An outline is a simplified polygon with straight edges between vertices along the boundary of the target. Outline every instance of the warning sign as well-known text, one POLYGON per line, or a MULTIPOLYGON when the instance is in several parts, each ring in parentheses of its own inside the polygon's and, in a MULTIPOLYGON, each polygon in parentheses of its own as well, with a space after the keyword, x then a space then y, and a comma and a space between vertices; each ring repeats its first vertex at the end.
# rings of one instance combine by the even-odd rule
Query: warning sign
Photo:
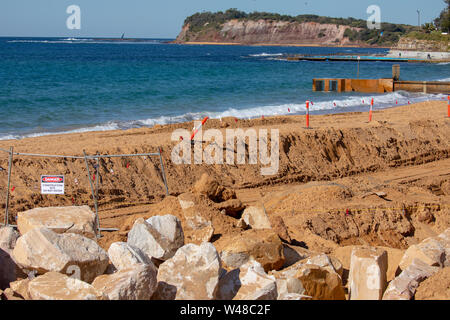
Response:
POLYGON ((56 194, 63 195, 64 193, 64 176, 62 175, 58 175, 52 176, 48 175, 44 175, 42 176, 41 177, 41 194, 56 194))

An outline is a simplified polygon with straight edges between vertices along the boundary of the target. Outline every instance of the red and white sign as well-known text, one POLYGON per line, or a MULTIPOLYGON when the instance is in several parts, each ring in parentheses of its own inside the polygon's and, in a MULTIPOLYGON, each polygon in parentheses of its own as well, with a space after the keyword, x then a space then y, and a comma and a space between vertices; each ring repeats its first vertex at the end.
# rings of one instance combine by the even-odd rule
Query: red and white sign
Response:
POLYGON ((48 175, 45 175, 41 176, 41 194, 57 194, 64 195, 64 176, 62 175, 56 175, 52 176, 48 175))

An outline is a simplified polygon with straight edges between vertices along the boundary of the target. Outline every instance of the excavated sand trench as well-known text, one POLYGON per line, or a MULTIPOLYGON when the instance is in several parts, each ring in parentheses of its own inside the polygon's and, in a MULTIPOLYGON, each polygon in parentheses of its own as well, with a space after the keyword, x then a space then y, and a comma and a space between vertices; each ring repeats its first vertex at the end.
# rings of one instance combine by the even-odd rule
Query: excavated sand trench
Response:
MULTIPOLYGON (((304 117, 298 116, 235 121, 231 118, 209 121, 204 128, 263 128, 280 130, 280 166, 277 175, 265 177, 260 174, 261 165, 175 165, 170 160, 171 150, 178 143, 170 141, 172 130, 179 128, 192 129, 192 123, 159 126, 149 129, 135 129, 123 132, 91 133, 51 137, 45 137, 0 143, 3 148, 13 144, 16 151, 75 155, 85 148, 89 154, 154 152, 161 145, 170 193, 173 197, 189 191, 202 174, 206 173, 224 185, 237 191, 238 198, 247 204, 264 204, 269 216, 280 215, 288 228, 291 238, 311 248, 329 251, 337 246, 366 243, 403 249, 429 235, 434 235, 449 226, 450 180, 450 125, 447 119, 440 117, 427 119, 399 108, 382 111, 388 121, 375 121, 369 124, 365 123, 366 115, 360 113, 316 117, 313 130, 303 129, 304 117), (384 197, 377 196, 372 192, 383 192, 384 197)), ((119 232, 105 235, 104 246, 113 240, 125 236, 124 222, 141 216, 179 212, 175 197, 165 198, 165 191, 158 158, 150 158, 100 160, 99 206, 102 226, 121 228, 119 232)), ((10 208, 10 221, 14 222, 16 213, 34 207, 93 204, 84 160, 57 159, 58 160, 17 157, 14 162, 10 208), (66 194, 62 196, 42 196, 39 191, 39 176, 50 173, 64 174, 66 178, 66 194)), ((214 229, 229 233, 238 232, 231 221, 223 221, 220 211, 210 204, 209 216, 217 222, 214 229)), ((0 193, 5 194, 7 173, 4 169, 0 174, 0 193)), ((7 168, 7 156, 0 154, 0 167, 7 168)), ((438 108, 431 104, 423 103, 416 108, 438 108)), ((95 171, 91 162, 91 175, 95 171)), ((0 208, 6 207, 2 200, 0 208)))

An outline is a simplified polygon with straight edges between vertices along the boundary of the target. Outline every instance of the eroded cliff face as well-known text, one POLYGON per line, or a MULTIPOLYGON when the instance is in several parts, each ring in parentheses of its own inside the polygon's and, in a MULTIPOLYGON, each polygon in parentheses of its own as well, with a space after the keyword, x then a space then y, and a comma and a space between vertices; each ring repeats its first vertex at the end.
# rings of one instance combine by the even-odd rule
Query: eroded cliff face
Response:
MULTIPOLYGON (((206 24, 200 31, 196 32, 191 31, 189 24, 185 25, 176 40, 177 43, 194 42, 206 42, 252 44, 289 44, 333 46, 348 45, 361 45, 357 42, 351 42, 348 38, 344 37, 345 30, 350 27, 346 26, 331 24, 321 24, 313 22, 301 23, 293 22, 260 20, 256 21, 248 21, 230 20, 218 27, 209 26, 206 24)), ((357 28, 350 28, 354 30, 361 30, 357 28)))

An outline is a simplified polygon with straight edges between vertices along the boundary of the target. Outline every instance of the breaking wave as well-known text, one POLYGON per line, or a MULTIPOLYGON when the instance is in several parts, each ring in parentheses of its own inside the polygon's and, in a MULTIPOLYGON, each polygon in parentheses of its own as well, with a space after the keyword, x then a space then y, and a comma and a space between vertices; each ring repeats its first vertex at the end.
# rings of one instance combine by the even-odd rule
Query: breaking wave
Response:
MULTIPOLYGON (((259 106, 241 109, 235 108, 228 108, 227 110, 219 112, 187 113, 176 116, 163 116, 147 119, 128 121, 111 121, 101 124, 69 130, 62 129, 54 132, 37 132, 25 134, 9 134, 0 136, 0 140, 18 139, 58 134, 75 133, 79 133, 95 131, 124 130, 134 128, 147 127, 198 120, 205 116, 215 119, 219 119, 227 117, 234 117, 242 119, 247 119, 258 118, 262 116, 277 116, 303 114, 306 110, 306 102, 304 103, 295 103, 259 106)), ((334 100, 316 101, 312 100, 310 106, 310 112, 320 114, 345 112, 348 111, 367 111, 372 98, 374 98, 374 109, 381 109, 432 100, 440 100, 447 99, 447 96, 443 94, 434 94, 412 93, 400 91, 381 95, 345 96, 334 100)))

